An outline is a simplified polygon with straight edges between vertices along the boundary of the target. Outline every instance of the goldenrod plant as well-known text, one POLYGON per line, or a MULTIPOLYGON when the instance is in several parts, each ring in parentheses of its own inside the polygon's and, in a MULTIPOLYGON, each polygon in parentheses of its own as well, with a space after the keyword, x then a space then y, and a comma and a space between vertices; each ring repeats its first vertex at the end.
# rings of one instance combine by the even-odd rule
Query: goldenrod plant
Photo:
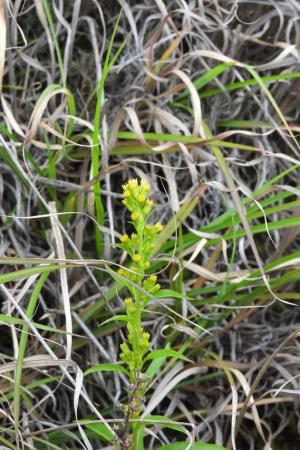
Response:
MULTIPOLYGON (((131 235, 125 234, 120 237, 120 242, 118 246, 127 252, 131 259, 131 263, 128 269, 122 268, 117 272, 124 278, 130 280, 132 284, 126 284, 131 296, 123 300, 127 315, 127 337, 121 345, 120 359, 128 366, 130 383, 129 402, 124 408, 125 417, 129 420, 137 419, 141 415, 144 396, 147 386, 147 377, 143 376, 142 370, 144 362, 144 356, 150 351, 150 334, 142 328, 142 311, 149 297, 144 292, 155 294, 160 290, 160 286, 157 282, 157 276, 149 273, 151 269, 150 255, 154 245, 154 241, 163 227, 160 222, 150 225, 149 221, 153 207, 153 201, 149 199, 150 187, 149 183, 143 180, 130 179, 123 187, 123 203, 130 212, 132 224, 135 231, 131 235)), ((135 427, 133 423, 133 442, 136 438, 135 427)))

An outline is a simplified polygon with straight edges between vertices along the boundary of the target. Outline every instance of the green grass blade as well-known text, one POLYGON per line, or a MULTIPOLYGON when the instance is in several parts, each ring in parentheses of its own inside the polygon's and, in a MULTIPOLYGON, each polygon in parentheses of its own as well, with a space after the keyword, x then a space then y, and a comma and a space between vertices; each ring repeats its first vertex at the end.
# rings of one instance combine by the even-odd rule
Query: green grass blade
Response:
MULTIPOLYGON (((97 91, 97 97, 95 113, 93 124, 93 131, 92 140, 93 144, 92 153, 92 177, 97 178, 99 174, 99 169, 101 153, 101 148, 99 143, 100 137, 100 123, 105 81, 112 67, 112 63, 116 60, 114 57, 111 64, 110 61, 112 48, 121 15, 120 13, 116 22, 109 44, 97 91)), ((99 224, 103 226, 104 220, 104 208, 101 196, 101 185, 98 179, 93 186, 96 218, 99 224)), ((101 232, 97 226, 95 230, 96 247, 99 258, 103 253, 103 237, 101 232)), ((122 45, 119 50, 124 48, 122 45)), ((120 51, 116 53, 119 55, 120 51)))
MULTIPOLYGON (((20 409, 21 389, 22 369, 23 361, 28 339, 29 327, 26 323, 23 327, 21 334, 17 364, 15 372, 15 383, 14 388, 15 392, 14 401, 13 411, 14 417, 14 424, 16 431, 17 444, 18 446, 19 426, 20 409)), ((28 307, 27 305, 26 315, 28 319, 32 318, 35 311, 38 300, 39 295, 43 286, 49 275, 49 272, 44 272, 41 276, 36 285, 29 300, 28 307)))

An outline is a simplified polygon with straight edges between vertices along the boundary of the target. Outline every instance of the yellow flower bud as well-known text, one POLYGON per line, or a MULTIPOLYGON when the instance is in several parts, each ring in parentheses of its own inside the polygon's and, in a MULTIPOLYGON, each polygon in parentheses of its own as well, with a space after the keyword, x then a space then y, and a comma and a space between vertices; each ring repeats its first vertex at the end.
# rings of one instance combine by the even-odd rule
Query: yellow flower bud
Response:
POLYGON ((143 204, 144 203, 146 198, 145 197, 143 194, 138 195, 138 199, 137 197, 139 203, 143 204))
POLYGON ((126 189, 127 190, 124 190, 123 194, 124 198, 129 198, 131 196, 131 192, 130 191, 126 189))
POLYGON ((119 268, 121 269, 118 269, 117 273, 121 275, 124 275, 125 273, 124 269, 123 268, 119 268))
POLYGON ((154 225, 155 231, 159 232, 163 230, 163 225, 160 223, 158 222, 154 225))
POLYGON ((132 300, 129 296, 129 298, 126 298, 124 301, 124 305, 127 307, 132 305, 132 300))
POLYGON ((135 179, 130 179, 128 182, 128 187, 132 189, 136 189, 138 186, 138 181, 135 179))
POLYGON ((132 256, 132 260, 137 263, 141 261, 141 255, 137 254, 135 254, 132 256))
POLYGON ((151 283, 156 283, 157 279, 157 276, 153 274, 151 274, 149 278, 149 281, 153 282, 151 283))
POLYGON ((143 332, 142 336, 143 340, 148 341, 150 337, 150 334, 147 332, 143 332))
POLYGON ((121 242, 124 243, 128 242, 129 238, 127 234, 125 234, 121 236, 120 239, 121 242))
POLYGON ((148 261, 146 261, 144 265, 145 270, 146 269, 149 269, 150 267, 150 262, 148 261))
POLYGON ((135 221, 139 219, 140 215, 138 212, 134 212, 131 214, 131 218, 134 222, 135 221))

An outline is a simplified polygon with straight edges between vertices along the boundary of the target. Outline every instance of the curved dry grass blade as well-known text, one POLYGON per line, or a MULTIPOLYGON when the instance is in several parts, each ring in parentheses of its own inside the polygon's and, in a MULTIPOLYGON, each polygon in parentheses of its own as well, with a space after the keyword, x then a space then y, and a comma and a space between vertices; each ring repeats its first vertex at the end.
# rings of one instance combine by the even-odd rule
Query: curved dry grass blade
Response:
POLYGON ((24 145, 29 144, 35 136, 37 132, 41 122, 44 113, 47 107, 50 100, 55 96, 59 94, 63 94, 69 97, 70 93, 68 89, 60 87, 59 85, 50 85, 43 93, 37 102, 35 107, 32 113, 28 124, 28 128, 25 137, 24 141, 24 145))

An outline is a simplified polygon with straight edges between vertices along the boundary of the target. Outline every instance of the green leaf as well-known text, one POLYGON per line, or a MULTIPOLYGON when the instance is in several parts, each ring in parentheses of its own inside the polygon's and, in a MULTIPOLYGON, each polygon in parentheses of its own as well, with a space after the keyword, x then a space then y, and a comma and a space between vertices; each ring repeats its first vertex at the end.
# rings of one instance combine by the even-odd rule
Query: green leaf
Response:
MULTIPOLYGON (((191 450, 227 450, 223 447, 218 445, 213 444, 199 443, 194 443, 191 447, 190 446, 191 450)), ((175 443, 164 445, 158 448, 157 450, 185 450, 189 448, 189 442, 179 442, 175 443)))
POLYGON ((172 420, 167 417, 159 415, 150 415, 145 417, 144 416, 144 420, 151 421, 153 421, 153 424, 157 424, 161 427, 169 428, 182 433, 186 433, 185 429, 182 425, 174 423, 172 420))
POLYGON ((155 294, 157 298, 174 298, 185 299, 189 299, 193 300, 193 299, 176 291, 169 289, 162 289, 155 294))
MULTIPOLYGON (((208 89, 203 92, 199 93, 199 98, 204 98, 223 93, 239 89, 247 86, 259 84, 256 78, 252 78, 250 79, 239 82, 235 82, 231 84, 228 84, 222 87, 223 88, 216 87, 208 89)), ((268 76, 260 77, 263 82, 266 83, 281 81, 285 79, 292 79, 300 77, 300 72, 294 72, 292 73, 283 73, 276 75, 272 75, 268 76)))
POLYGON ((137 429, 137 441, 136 450, 144 450, 144 434, 145 424, 138 424, 137 429))
POLYGON ((98 423, 96 424, 88 424, 87 423, 86 428, 93 431, 103 438, 106 441, 110 442, 113 440, 114 436, 112 432, 103 424, 102 423, 98 423))
MULTIPOLYGON (((28 325, 27 321, 24 320, 19 318, 9 316, 4 314, 0 314, 0 326, 4 323, 12 324, 17 325, 28 325)), ((51 332, 53 333, 66 334, 66 332, 67 331, 48 326, 35 322, 30 321, 32 322, 31 323, 35 328, 51 332)))
POLYGON ((152 361, 145 373, 146 376, 152 378, 156 375, 158 371, 163 364, 166 358, 165 357, 161 357, 153 360, 152 361))
MULTIPOLYGON (((221 74, 227 69, 234 65, 236 63, 232 62, 225 62, 227 63, 222 63, 218 65, 217 65, 205 73, 197 79, 193 81, 193 83, 197 90, 199 90, 209 83, 211 81, 221 74)), ((185 89, 182 93, 177 96, 176 97, 176 101, 181 100, 181 99, 189 96, 189 91, 185 89)))
MULTIPOLYGON (((21 401, 21 391, 22 381, 23 365, 29 333, 29 325, 24 323, 22 330, 19 345, 17 364, 15 372, 14 397, 13 411, 14 417, 14 425, 17 433, 19 430, 20 409, 21 401)), ((49 271, 42 274, 33 290, 31 295, 29 301, 26 311, 26 315, 29 320, 33 317, 36 307, 38 303, 40 293, 49 275, 49 271)))
POLYGON ((19 270, 17 271, 10 272, 0 275, 0 283, 3 284, 8 282, 17 280, 28 277, 32 275, 33 275, 46 272, 50 272, 54 270, 59 270, 63 268, 65 268, 76 267, 73 265, 66 265, 60 264, 62 265, 47 264, 49 265, 28 268, 19 270))
POLYGON ((185 429, 182 425, 172 422, 172 420, 166 417, 158 415, 151 415, 144 417, 144 420, 148 422, 141 424, 139 424, 137 435, 137 446, 136 450, 144 450, 143 439, 144 434, 144 430, 150 423, 154 425, 154 424, 158 425, 162 428, 169 428, 182 433, 186 433, 185 429))
MULTIPOLYGON (((93 184, 93 189, 95 196, 95 207, 97 222, 101 225, 103 225, 104 219, 104 208, 101 195, 101 187, 100 180, 97 179, 99 173, 100 161, 102 150, 99 144, 99 131, 101 128, 101 119, 103 96, 105 83, 108 75, 127 42, 127 37, 118 47, 115 56, 111 58, 111 54, 114 42, 122 12, 122 9, 115 23, 112 35, 109 41, 106 57, 103 65, 101 77, 98 84, 97 91, 97 96, 94 119, 93 122, 93 131, 92 138, 93 142, 92 161, 92 175, 97 181, 93 184)), ((102 233, 98 227, 96 227, 95 232, 97 254, 101 257, 103 250, 103 237, 102 233)))
POLYGON ((192 363, 192 361, 182 354, 181 353, 171 349, 162 349, 160 350, 156 350, 147 355, 144 359, 144 362, 154 359, 161 358, 173 357, 192 363))
POLYGON ((84 372, 84 376, 86 376, 92 373, 99 372, 120 372, 128 376, 129 376, 129 373, 122 365, 118 364, 110 363, 112 364, 107 363, 109 364, 98 364, 94 366, 89 368, 85 371, 84 372))
POLYGON ((123 321, 128 322, 128 316, 124 315, 117 315, 115 316, 110 318, 101 323, 100 327, 108 323, 116 321, 123 321))

